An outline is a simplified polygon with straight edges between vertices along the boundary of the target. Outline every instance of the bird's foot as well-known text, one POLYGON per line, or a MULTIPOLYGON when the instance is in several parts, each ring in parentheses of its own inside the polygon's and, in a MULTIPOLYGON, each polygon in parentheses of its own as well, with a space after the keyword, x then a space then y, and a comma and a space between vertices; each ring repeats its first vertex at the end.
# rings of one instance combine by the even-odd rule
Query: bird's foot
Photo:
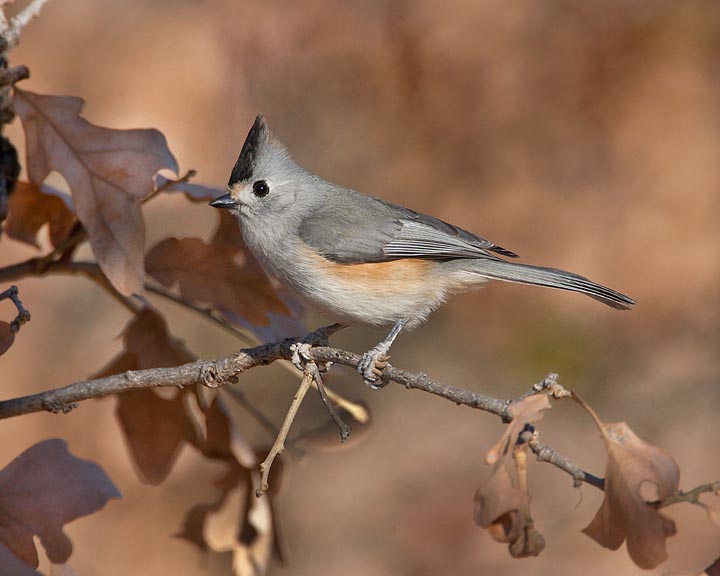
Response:
POLYGON ((357 370, 363 377, 365 384, 374 390, 384 387, 385 383, 381 380, 382 372, 388 364, 389 357, 383 349, 374 348, 363 354, 362 358, 358 365, 357 370))

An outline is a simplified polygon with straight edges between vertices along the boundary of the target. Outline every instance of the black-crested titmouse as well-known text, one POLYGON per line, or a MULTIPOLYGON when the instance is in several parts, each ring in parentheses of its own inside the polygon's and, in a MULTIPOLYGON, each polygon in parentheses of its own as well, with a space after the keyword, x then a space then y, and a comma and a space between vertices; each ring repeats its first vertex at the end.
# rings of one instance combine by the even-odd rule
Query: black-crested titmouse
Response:
POLYGON ((542 286, 583 293, 616 309, 629 309, 635 302, 629 297, 571 272, 505 261, 501 256, 513 258, 517 255, 483 238, 433 217, 330 183, 297 165, 280 142, 271 133, 262 116, 257 116, 228 181, 228 193, 210 202, 210 206, 229 209, 237 216, 247 246, 264 267, 309 306, 344 324, 393 327, 386 338, 364 355, 358 369, 372 387, 386 362, 390 346, 401 330, 414 328, 421 323, 453 293, 474 288, 491 279, 542 286))

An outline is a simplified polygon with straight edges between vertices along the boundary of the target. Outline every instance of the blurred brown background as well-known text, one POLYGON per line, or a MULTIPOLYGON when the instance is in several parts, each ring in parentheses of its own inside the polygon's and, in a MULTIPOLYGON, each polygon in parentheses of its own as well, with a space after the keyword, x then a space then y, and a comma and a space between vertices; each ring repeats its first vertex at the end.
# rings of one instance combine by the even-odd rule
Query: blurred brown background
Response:
MULTIPOLYGON (((681 465, 683 489, 719 478, 720 336, 720 4, 714 1, 574 0, 330 1, 52 0, 24 33, 11 61, 28 65, 33 77, 22 86, 37 92, 83 96, 89 121, 118 128, 153 126, 164 132, 183 169, 197 168, 199 182, 223 186, 255 113, 261 112, 301 164, 331 180, 445 218, 520 253, 524 261, 570 269, 634 296, 640 303, 632 313, 618 313, 580 296, 504 284, 456 298, 416 332, 401 337, 393 350, 395 365, 500 397, 515 397, 550 371, 560 372, 562 384, 580 391, 606 420, 626 420, 641 437, 670 451, 681 465)), ((641 574, 624 552, 607 552, 581 534, 602 499, 592 487, 575 492, 568 477, 544 464, 530 468, 536 524, 549 543, 536 559, 515 560, 472 521, 472 492, 487 472, 482 456, 503 430, 496 418, 394 386, 374 394, 348 373, 333 378, 337 389, 372 406, 375 425, 360 439, 341 451, 311 450, 300 463, 291 459, 278 505, 289 562, 270 571, 279 575, 641 574)), ((220 471, 186 449, 170 479, 159 488, 144 487, 135 477, 113 416, 113 399, 86 403, 67 416, 35 415, 2 422, 1 464, 49 435, 66 438, 75 454, 101 462, 126 498, 68 527, 76 549, 70 563, 82 574, 216 574, 189 545, 172 538, 187 507, 213 494, 209 483, 220 471)), ((121 348, 117 336, 128 317, 109 297, 82 279, 48 278, 22 281, 20 294, 34 317, 2 360, 2 396, 8 397, 64 385, 98 369, 121 348)), ((669 541, 670 560, 654 574, 698 573, 720 553, 720 529, 708 523, 702 510, 688 505, 670 508, 680 533, 669 541)), ((540 427, 545 441, 600 474, 605 450, 589 419, 570 403, 557 403, 540 427)), ((148 206, 148 247, 167 235, 209 235, 215 218, 211 209, 168 197, 148 206)), ((240 384, 277 422, 281 419, 297 382, 286 372, 274 366, 246 374, 240 384)), ((238 343, 189 314, 161 303, 175 333, 204 358, 230 353, 238 343)), ((374 343, 381 333, 353 328, 336 341, 359 352, 374 343)), ((303 408, 298 428, 311 427, 327 417, 314 397, 303 408)), ((27 248, 3 239, 0 266, 35 254, 27 248)), ((258 441, 271 441, 247 421, 247 435, 258 441)))

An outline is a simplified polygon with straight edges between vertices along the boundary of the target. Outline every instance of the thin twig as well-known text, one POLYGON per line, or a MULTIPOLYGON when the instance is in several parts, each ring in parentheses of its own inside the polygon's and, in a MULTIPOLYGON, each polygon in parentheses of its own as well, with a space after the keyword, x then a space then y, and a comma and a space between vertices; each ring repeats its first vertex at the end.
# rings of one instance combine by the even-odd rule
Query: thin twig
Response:
POLYGON ((539 433, 535 429, 526 441, 529 447, 536 456, 538 461, 549 463, 566 472, 571 476, 575 487, 579 487, 582 483, 586 483, 599 489, 604 491, 604 479, 583 470, 573 463, 567 458, 559 454, 552 448, 544 444, 539 441, 539 433))
POLYGON ((315 362, 310 361, 307 365, 313 376, 316 388, 327 410, 338 429, 340 434, 341 442, 347 441, 352 431, 351 427, 345 423, 326 393, 325 388, 320 370, 315 362))
POLYGON ((12 18, 8 25, 3 13, 3 18, 1 22, 2 26, 0 33, 7 41, 10 47, 15 46, 18 42, 21 31, 31 20, 38 16, 41 10, 48 0, 32 0, 22 11, 12 18))
POLYGON ((182 176, 176 180, 168 179, 159 186, 154 190, 146 197, 142 201, 143 205, 154 198, 174 185, 186 183, 191 179, 195 177, 197 173, 195 169, 190 169, 182 176))
POLYGON ((15 333, 18 332, 21 326, 30 320, 31 316, 29 311, 25 309, 19 297, 19 291, 17 287, 13 285, 0 294, 0 301, 7 299, 11 299, 17 310, 17 314, 15 319, 10 324, 10 330, 15 333))
POLYGON ((265 460, 260 464, 261 478, 261 485, 256 492, 256 497, 261 497, 269 488, 268 480, 272 465, 276 457, 284 451, 286 437, 302 402, 311 386, 314 377, 310 369, 306 369, 299 387, 289 408, 280 430, 265 460))
POLYGON ((651 502, 647 503, 654 508, 663 508, 675 504, 685 502, 694 503, 699 503, 699 497, 703 494, 712 492, 717 493, 720 491, 720 481, 700 485, 693 489, 688 491, 679 491, 661 500, 651 502))

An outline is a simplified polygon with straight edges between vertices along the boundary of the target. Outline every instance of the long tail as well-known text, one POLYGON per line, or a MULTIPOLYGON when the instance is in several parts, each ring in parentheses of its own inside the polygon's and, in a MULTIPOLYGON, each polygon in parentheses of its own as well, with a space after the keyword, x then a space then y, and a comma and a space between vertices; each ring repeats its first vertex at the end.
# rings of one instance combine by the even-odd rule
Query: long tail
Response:
POLYGON ((533 266, 499 260, 479 259, 473 261, 476 265, 472 271, 478 274, 491 279, 541 286, 582 293, 611 307, 621 310, 628 310, 635 303, 633 299, 619 292, 593 282, 583 276, 557 269, 533 266))

